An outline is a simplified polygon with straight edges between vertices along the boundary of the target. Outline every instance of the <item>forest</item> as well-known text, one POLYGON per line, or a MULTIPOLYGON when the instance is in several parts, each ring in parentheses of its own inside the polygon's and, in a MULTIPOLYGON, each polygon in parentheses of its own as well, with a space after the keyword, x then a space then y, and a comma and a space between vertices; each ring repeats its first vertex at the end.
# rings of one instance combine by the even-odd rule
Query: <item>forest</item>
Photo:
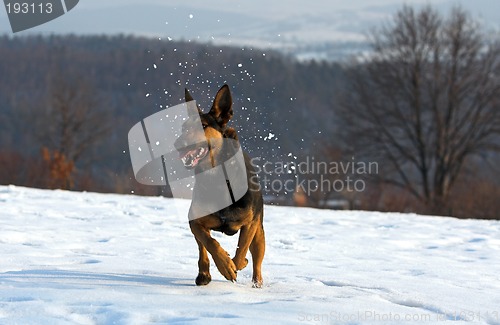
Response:
MULTIPOLYGON (((182 102, 186 87, 204 110, 208 110, 219 87, 226 83, 230 86, 234 102, 234 118, 230 124, 236 128, 243 147, 259 166, 267 203, 327 207, 333 202, 347 202, 346 208, 424 213, 473 218, 500 218, 500 182, 499 157, 496 152, 499 135, 498 126, 483 127, 486 121, 498 121, 499 100, 498 79, 498 56, 485 65, 473 82, 485 86, 480 89, 464 88, 468 92, 485 93, 489 86, 480 76, 490 72, 497 75, 488 98, 480 108, 470 104, 470 110, 459 111, 471 100, 446 90, 458 88, 447 80, 436 89, 417 88, 430 82, 414 78, 461 68, 460 63, 452 67, 408 62, 408 53, 382 61, 348 60, 339 62, 299 61, 270 50, 128 36, 66 36, 0 37, 0 184, 12 184, 22 186, 144 195, 169 195, 169 188, 141 186, 134 180, 128 151, 127 134, 132 126, 153 113, 182 102), (477 128, 489 134, 478 133, 462 156, 445 150, 451 133, 465 141, 475 137, 477 128), (457 121, 456 129, 446 129, 446 119, 441 123, 438 106, 446 99, 448 111, 456 106, 457 113, 449 119, 457 121), (424 98, 403 106, 407 94, 393 85, 408 87, 411 98, 424 98), (407 71, 410 75, 408 84, 402 78, 396 71, 407 71), (449 158, 460 159, 460 166, 452 165, 449 158), (449 97, 434 97, 445 92, 449 97), (359 166, 371 166, 370 172, 359 166), (404 142, 406 132, 411 136, 404 142)), ((406 7, 399 19, 426 14, 432 16, 432 11, 416 13, 406 7)), ((479 54, 471 52, 471 58, 454 58, 474 61, 479 54)), ((438 43, 434 39, 420 41, 438 43)))
POLYGON ((34 168, 24 168, 24 163, 31 165, 43 160, 42 148, 63 153, 74 165, 73 189, 111 191, 129 193, 138 185, 130 181, 130 160, 128 156, 127 133, 134 124, 151 114, 167 107, 178 104, 184 97, 184 88, 188 88, 203 108, 208 109, 218 88, 225 83, 230 85, 234 99, 235 116, 233 121, 247 150, 253 155, 269 159, 285 159, 284 153, 294 152, 295 156, 312 153, 323 144, 323 139, 333 129, 332 86, 341 70, 337 64, 310 62, 306 64, 295 62, 276 53, 245 48, 218 47, 209 45, 121 36, 111 37, 42 36, 22 38, 0 38, 0 84, 1 133, 0 142, 4 164, 13 169, 2 168, 1 182, 41 187, 46 180, 34 168), (74 120, 66 122, 69 126, 62 130, 65 108, 74 120))

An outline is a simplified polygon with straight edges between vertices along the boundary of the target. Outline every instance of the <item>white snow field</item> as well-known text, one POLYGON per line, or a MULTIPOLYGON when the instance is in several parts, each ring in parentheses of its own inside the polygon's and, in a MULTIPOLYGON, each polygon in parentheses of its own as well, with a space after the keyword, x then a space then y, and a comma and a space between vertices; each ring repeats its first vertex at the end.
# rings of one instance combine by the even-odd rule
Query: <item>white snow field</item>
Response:
MULTIPOLYGON (((0 324, 344 324, 459 324, 471 322, 478 324, 500 324, 500 222, 353 211, 337 211, 265 206, 267 250, 263 266, 265 285, 262 289, 251 288, 251 264, 238 273, 238 283, 226 282, 212 263, 212 281, 207 287, 194 286, 197 269, 197 246, 189 229, 187 216, 178 214, 173 200, 164 198, 42 190, 0 185, 0 324)), ((229 237, 214 233, 225 249, 234 254, 237 236, 229 237)))

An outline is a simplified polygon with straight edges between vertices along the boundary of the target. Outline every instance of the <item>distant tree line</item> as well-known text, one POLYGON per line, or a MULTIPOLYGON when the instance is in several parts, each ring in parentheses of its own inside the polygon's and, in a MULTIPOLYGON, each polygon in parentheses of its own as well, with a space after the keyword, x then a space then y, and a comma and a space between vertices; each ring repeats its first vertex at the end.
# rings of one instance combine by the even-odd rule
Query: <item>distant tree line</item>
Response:
POLYGON ((330 201, 348 201, 347 207, 386 211, 400 211, 482 218, 500 218, 500 175, 498 149, 500 96, 498 43, 496 38, 486 37, 481 28, 462 10, 456 9, 447 17, 442 17, 430 7, 418 11, 406 6, 396 14, 392 22, 374 33, 372 39, 372 54, 344 62, 298 61, 273 51, 124 36, 64 36, 0 37, 0 184, 152 195, 169 195, 168 188, 154 188, 138 185, 132 175, 127 142, 127 131, 137 122, 153 113, 182 101, 185 87, 189 89, 202 108, 207 110, 220 84, 229 83, 235 103, 234 125, 246 150, 261 163, 272 162, 267 166, 284 166, 265 175, 276 183, 266 183, 265 194, 278 202, 323 207, 330 201), (353 168, 323 174, 312 172, 298 173, 296 167, 305 161, 350 163, 377 162, 377 174, 364 174, 353 168), (337 184, 363 177, 363 191, 350 191, 341 186, 324 188, 323 184, 337 184), (286 181, 296 188, 279 187, 286 181), (307 184, 306 195, 300 185, 307 184))
POLYGON ((45 167, 34 168, 43 162, 42 148, 75 163, 65 187, 77 190, 113 191, 127 193, 161 194, 163 190, 139 186, 133 178, 128 152, 127 131, 137 122, 155 112, 178 103, 183 99, 184 88, 188 88, 204 109, 208 109, 217 89, 224 83, 231 85, 235 106, 235 115, 233 125, 237 128, 244 145, 251 154, 266 160, 286 160, 288 153, 315 153, 315 148, 320 146, 334 121, 331 107, 332 87, 341 71, 339 64, 323 62, 300 63, 272 51, 268 51, 125 36, 59 36, 9 37, 5 36, 0 39, 0 154, 3 167, 0 171, 0 183, 47 187, 54 184, 44 172, 45 167))

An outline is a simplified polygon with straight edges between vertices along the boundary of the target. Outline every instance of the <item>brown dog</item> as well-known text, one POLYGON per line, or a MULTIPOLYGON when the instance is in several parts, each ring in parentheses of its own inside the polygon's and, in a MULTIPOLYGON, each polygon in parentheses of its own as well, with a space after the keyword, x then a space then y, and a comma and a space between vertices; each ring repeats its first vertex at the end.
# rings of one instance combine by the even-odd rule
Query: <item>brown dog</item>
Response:
MULTIPOLYGON (((252 279, 255 287, 261 287, 263 282, 261 272, 261 267, 265 250, 265 239, 263 225, 263 201, 256 173, 247 155, 243 154, 248 191, 240 198, 235 201, 228 180, 220 186, 200 184, 196 180, 193 191, 193 198, 190 210, 190 228, 194 235, 199 248, 199 273, 195 281, 197 285, 207 285, 212 279, 209 271, 210 263, 207 252, 210 253, 220 273, 228 280, 235 281, 237 277, 237 271, 243 269, 249 263, 245 256, 250 249, 253 265, 253 274, 252 279), (232 204, 216 212, 201 216, 193 216, 196 210, 196 204, 210 204, 205 200, 200 200, 203 196, 208 197, 227 191, 228 186, 231 193, 232 204), (240 231, 237 249, 233 259, 229 255, 211 235, 210 230, 219 231, 231 236, 240 231)), ((175 144, 176 148, 184 148, 190 143, 209 143, 205 146, 190 146, 189 149, 180 150, 180 157, 186 168, 202 171, 224 163, 228 157, 226 152, 234 152, 234 148, 227 148, 227 146, 239 146, 235 129, 227 126, 233 114, 231 93, 228 86, 224 85, 218 92, 209 113, 204 113, 198 108, 199 117, 203 126, 203 132, 197 135, 193 132, 184 132, 175 144), (198 136, 200 139, 191 139, 198 136), (223 139, 232 139, 224 142, 223 139)), ((186 102, 193 101, 192 97, 186 88, 185 95, 186 102)))

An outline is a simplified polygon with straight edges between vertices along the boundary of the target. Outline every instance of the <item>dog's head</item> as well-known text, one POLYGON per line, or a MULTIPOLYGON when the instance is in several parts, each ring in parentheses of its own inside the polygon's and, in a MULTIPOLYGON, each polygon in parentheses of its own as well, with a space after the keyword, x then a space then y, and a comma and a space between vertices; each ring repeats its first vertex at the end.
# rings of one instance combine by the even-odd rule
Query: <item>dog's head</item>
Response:
MULTIPOLYGON (((209 113, 204 113, 198 106, 198 112, 199 118, 190 118, 183 123, 181 136, 175 142, 175 147, 179 152, 179 156, 182 161, 184 166, 188 169, 199 167, 205 170, 215 166, 220 162, 224 144, 223 138, 237 140, 236 132, 234 128, 228 127, 227 124, 233 115, 232 102, 232 97, 228 85, 223 85, 216 95, 209 113), (200 129, 199 125, 200 121, 204 132, 194 131, 200 129)), ((185 101, 189 102, 194 99, 186 88, 185 93, 185 101)))

